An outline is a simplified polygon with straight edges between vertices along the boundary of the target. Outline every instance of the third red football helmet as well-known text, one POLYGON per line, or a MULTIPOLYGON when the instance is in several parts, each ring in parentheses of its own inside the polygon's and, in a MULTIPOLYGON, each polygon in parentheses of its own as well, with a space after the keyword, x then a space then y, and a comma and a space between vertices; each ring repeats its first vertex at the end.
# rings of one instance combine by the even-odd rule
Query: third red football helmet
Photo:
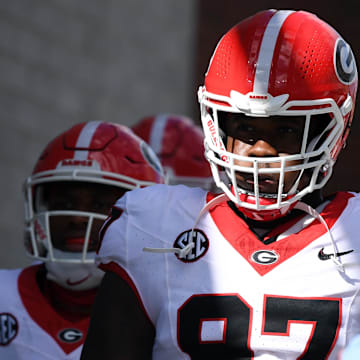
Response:
POLYGON ((161 115, 145 117, 132 127, 133 131, 151 146, 161 161, 165 174, 165 182, 169 184, 184 184, 190 186, 198 186, 210 190, 214 185, 209 164, 204 157, 204 137, 201 128, 195 125, 190 118, 179 115, 173 115, 161 114, 161 115))

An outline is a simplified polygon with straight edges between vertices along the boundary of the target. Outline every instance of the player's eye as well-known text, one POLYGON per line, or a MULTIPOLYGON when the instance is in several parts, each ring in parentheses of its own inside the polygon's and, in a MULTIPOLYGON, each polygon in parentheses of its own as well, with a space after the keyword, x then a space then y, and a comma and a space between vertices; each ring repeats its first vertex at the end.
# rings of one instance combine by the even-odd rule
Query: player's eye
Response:
POLYGON ((278 129, 278 131, 282 134, 296 134, 300 131, 298 129, 293 127, 287 126, 283 126, 278 129))
POLYGON ((94 201, 91 205, 91 211, 98 212, 98 213, 107 214, 111 206, 112 205, 107 202, 99 201, 94 201))
POLYGON ((228 135, 245 142, 249 144, 255 143, 256 135, 259 135, 257 134, 257 130, 252 124, 239 122, 238 123, 233 125, 235 126, 231 128, 233 129, 229 129, 229 131, 228 135))
POLYGON ((67 199, 54 199, 53 201, 49 201, 47 205, 47 208, 50 210, 73 210, 74 208, 74 204, 71 200, 67 199))
POLYGON ((239 129, 240 133, 252 135, 252 134, 256 133, 256 129, 253 126, 249 125, 244 125, 239 129))
POLYGON ((95 202, 92 204, 92 208, 98 210, 100 210, 105 208, 105 203, 101 202, 95 202))

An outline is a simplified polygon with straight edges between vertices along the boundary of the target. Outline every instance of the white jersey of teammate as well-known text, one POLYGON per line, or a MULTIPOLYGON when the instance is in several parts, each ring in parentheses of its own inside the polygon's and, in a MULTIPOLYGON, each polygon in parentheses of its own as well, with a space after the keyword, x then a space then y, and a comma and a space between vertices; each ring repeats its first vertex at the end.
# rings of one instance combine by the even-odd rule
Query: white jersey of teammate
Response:
POLYGON ((242 219, 224 202, 204 213, 195 227, 193 239, 195 246, 185 259, 180 259, 170 248, 184 248, 188 243, 191 230, 201 209, 212 196, 201 189, 192 189, 181 186, 159 185, 129 192, 116 203, 112 217, 104 225, 105 233, 97 259, 101 268, 115 272, 129 282, 137 295, 147 315, 157 330, 153 352, 153 360, 186 359, 336 359, 338 351, 360 330, 360 299, 359 290, 360 268, 360 195, 340 192, 321 212, 331 231, 344 272, 332 261, 334 250, 329 234, 322 223, 307 216, 300 223, 292 224, 292 230, 284 227, 276 241, 264 244, 250 231, 242 219), (143 248, 168 248, 170 252, 158 253, 144 252, 143 248))
POLYGON ((0 270, 0 281, 2 288, 0 299, 0 359, 13 360, 72 360, 79 359, 82 347, 87 331, 89 323, 89 317, 74 323, 61 317, 51 306, 47 300, 42 294, 36 281, 36 275, 41 265, 35 265, 24 269, 8 270, 0 270))

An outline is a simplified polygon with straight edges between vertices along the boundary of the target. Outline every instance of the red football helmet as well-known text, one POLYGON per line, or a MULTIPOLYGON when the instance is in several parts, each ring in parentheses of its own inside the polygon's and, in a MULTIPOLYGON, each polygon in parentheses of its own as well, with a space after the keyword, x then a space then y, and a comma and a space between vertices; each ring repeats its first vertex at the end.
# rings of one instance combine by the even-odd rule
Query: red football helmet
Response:
POLYGON ((353 117, 358 80, 355 59, 350 47, 333 28, 313 14, 303 11, 267 10, 241 21, 226 33, 219 42, 211 59, 205 78, 205 85, 199 89, 198 96, 200 104, 202 123, 205 135, 205 154, 210 162, 215 182, 240 208, 245 215, 253 219, 267 221, 284 215, 303 196, 324 186, 331 174, 333 165, 345 143, 353 117), (280 116, 303 120, 302 140, 297 153, 285 156, 263 157, 252 157, 236 155, 226 149, 222 117, 241 113, 249 117, 274 117, 274 121, 280 116), (262 193, 259 179, 266 177, 271 173, 278 178, 277 193, 262 193), (327 123, 316 137, 311 138, 309 131, 321 114, 325 116, 327 123), (251 190, 239 186, 236 176, 240 173, 246 173, 253 185, 251 190), (296 172, 296 179, 287 191, 284 186, 284 175, 290 172, 296 172), (225 170, 228 182, 219 176, 219 168, 225 170), (287 166, 291 162, 297 162, 297 166, 287 166), (247 166, 238 166, 246 162, 247 166))
POLYGON ((75 285, 78 280, 69 281, 74 273, 78 272, 77 278, 85 271, 86 285, 82 284, 82 288, 94 285, 89 279, 94 278, 95 266, 94 262, 95 252, 90 246, 91 236, 98 240, 92 232, 97 221, 100 225, 106 218, 106 213, 94 210, 81 211, 77 208, 68 209, 62 194, 59 195, 55 209, 46 205, 45 197, 55 198, 56 192, 60 192, 61 186, 72 186, 80 191, 86 186, 92 186, 99 190, 107 189, 108 193, 112 194, 136 188, 143 187, 157 183, 163 183, 162 170, 160 162, 151 148, 128 128, 121 125, 97 121, 79 123, 58 136, 48 144, 37 161, 31 176, 26 179, 25 186, 25 243, 28 254, 32 257, 45 262, 49 274, 53 274, 54 280, 67 288, 66 282, 75 285), (79 248, 75 251, 60 251, 58 246, 55 246, 55 239, 60 235, 52 231, 54 222, 61 217, 73 219, 77 217, 85 218, 83 234, 77 234, 73 240, 79 248), (65 273, 68 278, 62 279, 64 283, 59 280, 65 273), (69 269, 70 264, 77 264, 69 269))
POLYGON ((188 186, 197 186, 209 190, 213 188, 214 184, 209 164, 204 157, 204 137, 201 128, 195 125, 190 118, 179 115, 171 115, 161 114, 161 115, 146 117, 140 120, 136 125, 132 127, 133 131, 150 145, 161 161, 165 174, 165 182, 169 184, 184 184, 188 186))

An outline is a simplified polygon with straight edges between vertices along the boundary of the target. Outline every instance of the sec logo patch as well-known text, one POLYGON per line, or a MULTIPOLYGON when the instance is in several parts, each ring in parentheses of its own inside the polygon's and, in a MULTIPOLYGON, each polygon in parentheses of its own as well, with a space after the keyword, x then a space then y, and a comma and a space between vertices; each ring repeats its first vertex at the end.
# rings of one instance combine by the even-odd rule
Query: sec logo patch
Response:
POLYGON ((17 320, 12 314, 8 313, 0 313, 0 346, 4 346, 8 345, 13 341, 16 336, 18 332, 18 324, 17 320))
MULTIPOLYGON (((198 229, 193 229, 193 236, 192 241, 194 244, 194 246, 189 254, 188 254, 183 258, 179 258, 177 254, 175 254, 181 261, 188 262, 193 262, 199 259, 204 256, 207 251, 209 247, 209 242, 207 237, 203 231, 198 229)), ((185 248, 191 241, 190 236, 191 238, 191 230, 188 230, 181 233, 177 238, 174 243, 174 247, 181 249, 185 248)))

